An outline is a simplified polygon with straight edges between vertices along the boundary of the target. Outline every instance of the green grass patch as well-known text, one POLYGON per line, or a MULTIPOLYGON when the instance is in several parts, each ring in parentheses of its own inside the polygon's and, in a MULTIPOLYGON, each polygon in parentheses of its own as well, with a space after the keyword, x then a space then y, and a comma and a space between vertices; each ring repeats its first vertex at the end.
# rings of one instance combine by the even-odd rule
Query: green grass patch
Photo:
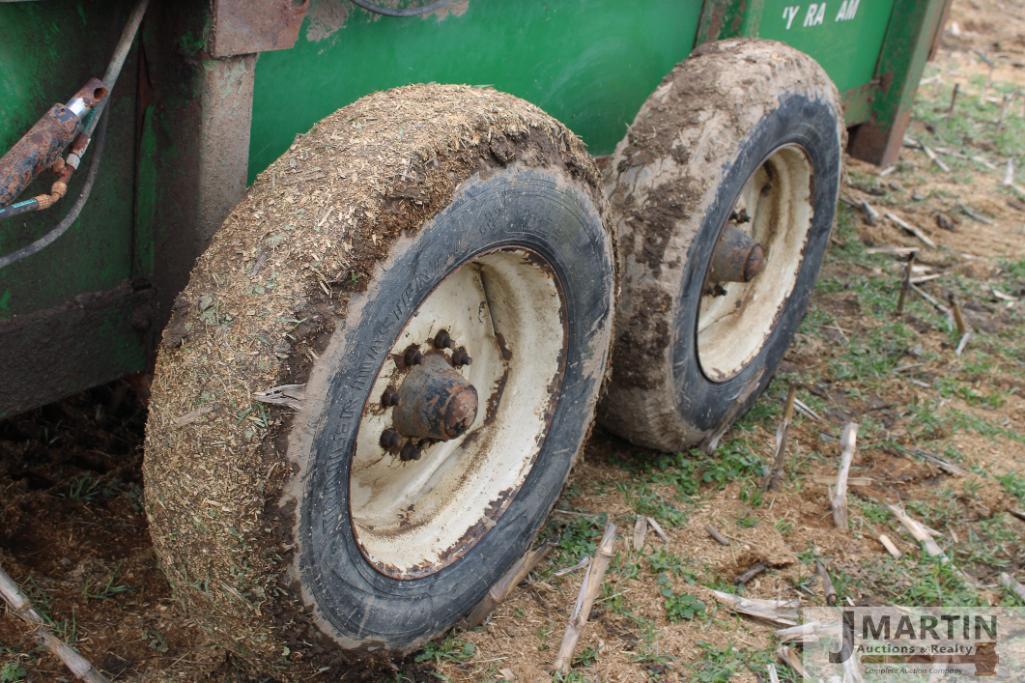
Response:
POLYGON ((1000 513, 990 518, 981 520, 966 527, 963 536, 951 555, 957 565, 971 572, 979 566, 994 571, 1004 571, 1013 568, 1013 559, 1020 550, 1021 535, 1017 526, 1020 522, 1009 520, 1006 514, 1000 513))
POLYGON ((460 639, 454 636, 450 636, 441 641, 428 643, 415 657, 415 662, 431 662, 438 665, 443 662, 462 663, 469 661, 476 652, 475 644, 460 639))
POLYGON ((971 431, 985 437, 1002 437, 1020 443, 1025 443, 1025 436, 1011 429, 993 423, 977 415, 956 409, 950 409, 945 413, 947 423, 953 430, 971 431))
POLYGON ((671 622, 676 623, 706 616, 706 606, 703 601, 686 592, 679 593, 673 590, 672 582, 667 575, 663 574, 658 579, 660 593, 663 597, 663 603, 667 618, 671 622))
POLYGON ((561 567, 576 564, 583 556, 592 556, 596 550, 608 517, 603 513, 596 515, 587 514, 575 515, 553 515, 541 536, 546 540, 555 542, 556 546, 551 560, 548 564, 552 572, 561 567))
POLYGON ((646 560, 649 568, 654 574, 671 574, 679 577, 684 575, 684 569, 683 560, 677 555, 663 548, 659 548, 646 556, 646 560))
POLYGON ((967 584, 954 565, 926 556, 922 553, 907 554, 898 561, 888 556, 866 566, 860 587, 865 591, 873 592, 871 599, 900 605, 915 606, 944 606, 977 607, 986 606, 986 603, 976 590, 967 584))
POLYGON ((5 662, 0 668, 0 683, 18 683, 27 679, 27 671, 17 662, 5 662))
POLYGON ((653 490, 647 485, 633 485, 627 482, 622 482, 616 485, 623 494, 627 501, 638 515, 649 516, 666 525, 673 527, 682 526, 686 521, 686 515, 660 493, 653 490))
MULTIPOLYGON (((739 650, 731 645, 721 646, 706 642, 697 643, 702 651, 700 659, 692 665, 686 675, 685 680, 701 683, 727 683, 734 680, 744 672, 756 673, 764 677, 767 665, 777 660, 773 652, 746 652, 739 650)), ((797 681, 796 674, 780 663, 775 664, 781 681, 797 681)))
POLYGON ((838 381, 859 383, 864 386, 870 386, 876 381, 891 379, 894 371, 899 364, 906 361, 906 356, 916 340, 916 334, 900 320, 888 320, 881 325, 862 334, 852 336, 850 343, 842 354, 830 360, 829 367, 832 378, 838 381))
MULTIPOLYGON (((653 454, 645 453, 633 458, 622 458, 617 461, 619 465, 631 471, 633 476, 620 485, 625 494, 633 496, 632 500, 638 513, 643 514, 638 506, 648 509, 653 505, 656 509, 667 501, 659 501, 637 481, 673 487, 680 499, 687 499, 697 495, 704 486, 722 488, 736 480, 763 476, 765 467, 763 459, 754 452, 742 429, 740 433, 724 443, 711 455, 697 448, 685 453, 665 454, 653 454)), ((662 514, 674 515, 667 510, 660 510, 662 514)))
POLYGON ((119 568, 113 571, 106 577, 96 581, 90 580, 86 581, 83 591, 83 597, 89 600, 108 600, 131 590, 130 586, 118 582, 120 571, 119 568))
MULTIPOLYGON (((1025 152, 1025 122, 1019 114, 1021 105, 1015 100, 1007 110, 1002 124, 998 125, 1003 98, 1009 95, 1015 86, 1010 84, 994 83, 987 87, 985 81, 973 78, 969 86, 961 88, 953 114, 948 114, 953 85, 944 89, 923 89, 918 96, 914 109, 914 117, 926 124, 927 129, 915 135, 921 141, 931 145, 958 149, 971 147, 971 143, 988 142, 1000 158, 1019 157, 1025 152), (997 98, 996 102, 989 100, 993 95, 997 98)), ((953 170, 968 167, 972 162, 954 157, 943 157, 953 170)), ((989 159, 995 163, 999 159, 989 159)))
POLYGON ((1025 477, 1016 473, 1009 473, 1009 474, 997 476, 997 479, 1008 493, 1016 498, 1021 504, 1025 504, 1025 477))

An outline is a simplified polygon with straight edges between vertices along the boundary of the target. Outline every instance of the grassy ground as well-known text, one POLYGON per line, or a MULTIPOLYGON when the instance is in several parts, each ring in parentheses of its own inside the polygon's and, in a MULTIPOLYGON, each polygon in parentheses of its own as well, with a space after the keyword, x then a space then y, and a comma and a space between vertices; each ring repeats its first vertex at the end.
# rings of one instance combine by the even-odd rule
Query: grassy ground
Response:
MULTIPOLYGON (((607 520, 621 529, 614 559, 566 681, 754 681, 774 661, 783 680, 798 680, 778 659, 773 628, 734 615, 710 598, 709 588, 760 598, 798 598, 806 605, 824 604, 815 563, 823 563, 839 596, 856 604, 1025 605, 996 585, 1001 571, 1025 581, 1025 522, 1010 513, 1025 504, 1025 196, 1002 183, 1008 158, 1016 161, 1015 183, 1025 186, 1025 99, 1008 97, 1025 87, 1021 13, 999 1, 956 0, 953 17, 959 26, 921 87, 908 147, 893 173, 851 162, 830 251, 808 317, 772 386, 713 453, 654 454, 597 432, 541 538, 553 550, 482 627, 456 631, 396 665, 393 681, 547 681, 583 572, 560 573, 594 552, 607 520), (842 428, 851 420, 860 424, 850 497, 850 532, 835 530, 826 487, 836 476, 842 428), (777 491, 762 490, 788 386, 820 419, 797 414, 791 427, 783 483, 777 491), (935 531, 950 564, 928 558, 885 506, 896 502, 935 531), (918 248, 916 278, 938 276, 919 285, 937 304, 914 292, 897 314, 904 263, 894 248, 918 248), (939 245, 932 250, 885 219, 871 226, 856 206, 864 200, 919 227, 939 245), (973 332, 961 356, 955 353, 961 336, 945 311, 951 294, 973 332), (628 542, 638 515, 658 520, 668 540, 649 531, 641 549, 628 542), (904 554, 896 560, 877 541, 885 532, 904 554), (735 580, 759 562, 767 568, 742 586, 735 580), (953 476, 928 461, 939 456, 963 472, 953 476), (943 171, 917 144, 933 149, 950 170, 943 171), (726 547, 708 537, 709 524, 728 539, 726 547), (956 108, 947 115, 954 83, 961 84, 956 108)), ((11 453, 0 460, 0 556, 56 631, 108 671, 127 679, 238 680, 233 662, 207 643, 183 615, 176 614, 146 538, 139 472, 141 416, 107 389, 0 426, 0 443, 11 453)), ((10 616, 0 618, 0 683, 53 679, 64 674, 10 616)))

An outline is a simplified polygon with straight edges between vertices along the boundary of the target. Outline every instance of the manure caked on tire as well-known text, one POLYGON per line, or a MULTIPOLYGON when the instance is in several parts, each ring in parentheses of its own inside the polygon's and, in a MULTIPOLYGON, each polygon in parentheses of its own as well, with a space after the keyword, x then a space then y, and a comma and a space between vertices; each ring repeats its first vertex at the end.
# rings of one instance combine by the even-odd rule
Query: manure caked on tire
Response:
POLYGON ((602 224, 599 177, 580 140, 532 105, 500 92, 457 86, 414 86, 371 95, 321 121, 259 177, 203 254, 180 298, 158 359, 146 438, 146 506, 155 548, 176 593, 196 620, 244 655, 267 662, 340 650, 406 652, 447 629, 469 611, 526 550, 556 500, 590 426, 610 347, 615 269, 611 238, 602 224))
POLYGON ((613 157, 605 180, 611 220, 621 258, 621 286, 609 390, 598 411, 606 428, 640 445, 669 452, 718 439, 736 418, 745 412, 770 381, 804 314, 829 238, 838 194, 844 131, 838 93, 827 75, 811 58, 778 42, 730 40, 704 45, 671 72, 644 104, 613 157))

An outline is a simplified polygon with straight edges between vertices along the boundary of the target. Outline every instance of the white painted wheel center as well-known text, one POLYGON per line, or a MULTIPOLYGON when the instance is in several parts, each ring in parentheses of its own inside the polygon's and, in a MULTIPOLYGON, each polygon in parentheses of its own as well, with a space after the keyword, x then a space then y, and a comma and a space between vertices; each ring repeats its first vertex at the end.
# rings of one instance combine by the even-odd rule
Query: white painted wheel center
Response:
POLYGON ((791 144, 776 150, 746 182, 734 208, 735 215, 746 213, 748 220, 733 224, 747 232, 764 248, 765 270, 748 283, 726 282, 716 291, 709 293, 712 283, 707 283, 702 297, 697 329, 698 359, 703 372, 712 382, 724 382, 739 374, 759 353, 770 335, 796 283, 813 217, 811 198, 812 166, 804 150, 791 144))
POLYGON ((504 249, 479 256, 450 273, 421 304, 396 340, 376 379, 360 424, 350 476, 350 510, 358 544, 367 559, 382 573, 398 578, 411 578, 432 573, 458 559, 494 525, 526 479, 543 443, 562 374, 565 340, 562 300, 554 275, 539 257, 521 249, 504 249), (403 461, 380 444, 381 433, 393 426, 393 408, 382 405, 381 398, 389 387, 397 390, 408 372, 400 361, 410 345, 418 345, 423 353, 443 353, 448 360, 462 346, 472 362, 457 369, 477 391, 478 407, 475 421, 463 436, 444 442, 414 442, 423 448, 418 460, 403 461), (454 344, 450 349, 436 349, 431 343, 441 329, 448 332, 454 344))

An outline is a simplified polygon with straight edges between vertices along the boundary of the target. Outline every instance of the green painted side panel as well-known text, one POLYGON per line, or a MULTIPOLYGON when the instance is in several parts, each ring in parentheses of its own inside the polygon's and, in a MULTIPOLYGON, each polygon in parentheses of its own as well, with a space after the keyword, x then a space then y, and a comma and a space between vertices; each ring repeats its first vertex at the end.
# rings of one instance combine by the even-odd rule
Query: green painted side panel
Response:
POLYGON ((850 126, 863 123, 869 120, 871 116, 872 97, 877 94, 878 88, 870 85, 856 88, 841 93, 846 123, 850 126))
MULTIPOLYGON (((132 248, 135 95, 132 63, 124 69, 128 76, 118 83, 111 109, 110 131, 102 166, 90 200, 77 222, 61 237, 41 252, 0 270, 0 319, 60 305, 80 293, 108 290, 132 276, 132 248)), ((0 151, 6 151, 57 101, 66 101, 92 76, 102 75, 130 3, 124 0, 105 4, 102 13, 83 0, 54 0, 46 2, 0 3, 0 151)), ((63 217, 85 178, 92 156, 91 151, 70 185, 68 197, 51 210, 0 223, 0 255, 7 254, 38 239, 63 217)), ((25 194, 25 198, 48 190, 53 177, 46 172, 25 194)))
POLYGON ((158 156, 158 147, 155 118, 156 109, 153 105, 146 107, 142 117, 142 129, 139 146, 139 157, 136 180, 135 209, 135 237, 134 270, 138 273, 152 274, 155 269, 155 227, 157 212, 159 176, 157 164, 158 156))
POLYGON ((692 49, 702 0, 560 0, 549 2, 518 0, 470 0, 464 14, 421 18, 376 18, 342 0, 313 0, 295 49, 261 54, 257 61, 250 158, 250 180, 286 149, 296 133, 303 132, 324 116, 368 93, 414 82, 485 84, 520 96, 538 105, 580 134, 595 154, 611 153, 638 109, 662 77, 692 49))
POLYGON ((942 0, 934 0, 928 3, 917 0, 897 0, 897 5, 893 20, 888 27, 884 47, 880 56, 878 70, 884 83, 883 94, 874 102, 873 113, 880 123, 893 122, 901 109, 907 110, 911 106, 929 54, 930 48, 942 17, 945 4, 942 0))
POLYGON ((885 35, 893 7, 893 0, 834 0, 827 2, 796 2, 792 0, 764 0, 760 23, 755 34, 759 37, 783 41, 813 56, 828 71, 841 93, 863 85, 873 79, 885 35))

